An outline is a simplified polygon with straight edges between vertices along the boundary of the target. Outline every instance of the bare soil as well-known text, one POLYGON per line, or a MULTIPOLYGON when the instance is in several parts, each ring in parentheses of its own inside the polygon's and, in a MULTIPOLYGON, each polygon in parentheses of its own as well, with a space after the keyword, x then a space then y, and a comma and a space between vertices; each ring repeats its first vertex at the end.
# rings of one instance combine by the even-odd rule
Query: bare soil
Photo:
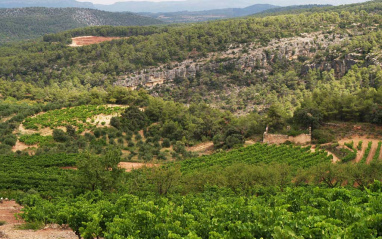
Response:
POLYGON ((97 44, 108 41, 116 40, 117 39, 121 39, 121 37, 108 37, 90 36, 80 36, 82 37, 78 37, 72 38, 72 44, 71 44, 68 46, 75 47, 79 47, 88 45, 97 44))
POLYGON ((129 172, 133 170, 133 169, 137 169, 145 167, 153 167, 158 166, 157 164, 143 163, 124 162, 120 162, 122 163, 119 163, 119 167, 120 167, 126 170, 126 172, 129 172))
POLYGON ((17 140, 16 144, 13 148, 12 146, 12 151, 15 152, 19 150, 22 151, 34 148, 38 148, 38 145, 26 145, 25 143, 21 142, 18 140, 17 140))
POLYGON ((213 147, 213 142, 204 142, 206 143, 202 143, 195 146, 191 147, 188 148, 188 151, 195 152, 203 152, 212 150, 214 146, 213 147))
POLYGON ((71 229, 64 229, 56 225, 47 225, 44 229, 36 231, 30 230, 21 230, 17 229, 17 226, 22 225, 25 221, 16 219, 15 214, 20 213, 22 207, 14 201, 3 201, 3 203, 0 203, 0 221, 6 221, 6 225, 0 226, 0 238, 15 239, 74 239, 78 238, 75 234, 71 229))
MULTIPOLYGON (((356 163, 360 162, 363 157, 368 146, 368 142, 372 142, 372 146, 368 156, 367 159, 367 163, 370 163, 375 155, 378 144, 381 140, 369 138, 370 137, 364 136, 355 135, 350 137, 339 140, 338 142, 340 145, 344 145, 344 143, 348 143, 352 141, 354 142, 354 147, 358 147, 357 146, 360 141, 363 141, 362 147, 361 151, 359 151, 358 150, 356 159, 353 161, 356 163)), ((381 156, 380 154, 379 159, 381 156)))
POLYGON ((100 114, 102 115, 97 115, 91 118, 87 119, 87 123, 88 122, 97 126, 98 127, 110 127, 111 118, 112 118, 119 115, 117 114, 110 115, 100 114), (94 121, 94 123, 91 122, 94 121), (104 122, 104 124, 101 123, 104 122))
POLYGON ((3 123, 11 119, 11 118, 15 116, 15 114, 12 115, 7 117, 3 117, 1 118, 0 116, 0 123, 3 123))
MULTIPOLYGON (((24 129, 26 128, 22 125, 24 124, 20 124, 20 125, 17 131, 13 133, 28 134, 33 134, 38 133, 42 136, 52 136, 53 134, 53 129, 49 128, 43 128, 38 130, 24 129)), ((60 126, 62 127, 58 127, 55 129, 60 129, 66 132, 66 127, 64 127, 60 126)))

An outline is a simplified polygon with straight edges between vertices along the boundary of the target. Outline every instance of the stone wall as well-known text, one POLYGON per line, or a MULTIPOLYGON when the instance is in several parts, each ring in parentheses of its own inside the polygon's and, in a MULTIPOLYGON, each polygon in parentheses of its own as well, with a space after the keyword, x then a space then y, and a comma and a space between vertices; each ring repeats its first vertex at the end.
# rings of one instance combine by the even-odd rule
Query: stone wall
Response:
POLYGON ((280 144, 284 143, 288 141, 295 144, 301 144, 299 145, 310 144, 311 142, 311 129, 309 129, 310 134, 302 134, 295 136, 291 136, 280 134, 269 134, 268 131, 268 126, 265 133, 264 131, 263 143, 274 144, 280 144))

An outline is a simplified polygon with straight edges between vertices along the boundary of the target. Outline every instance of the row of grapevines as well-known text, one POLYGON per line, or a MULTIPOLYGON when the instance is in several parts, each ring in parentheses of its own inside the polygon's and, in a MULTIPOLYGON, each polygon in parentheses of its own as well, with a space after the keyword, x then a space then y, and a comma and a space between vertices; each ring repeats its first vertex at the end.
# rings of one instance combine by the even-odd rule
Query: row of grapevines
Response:
POLYGON ((373 157, 373 160, 371 161, 375 162, 379 160, 380 153, 382 144, 382 142, 378 142, 378 146, 375 154, 373 157))
POLYGON ((372 142, 370 141, 368 144, 368 145, 367 149, 366 149, 364 154, 360 162, 358 163, 366 163, 368 157, 372 146, 372 142))
POLYGON ((230 151, 231 152, 223 152, 208 156, 204 156, 187 160, 182 162, 182 169, 184 172, 196 170, 200 168, 208 167, 217 165, 225 167, 237 163, 246 163, 250 164, 265 163, 270 163, 274 162, 281 163, 285 163, 295 167, 303 168, 307 168, 323 162, 330 162, 331 157, 324 151, 311 152, 309 147, 297 147, 289 145, 282 145, 278 146, 274 145, 269 145, 257 143, 251 146, 230 151))

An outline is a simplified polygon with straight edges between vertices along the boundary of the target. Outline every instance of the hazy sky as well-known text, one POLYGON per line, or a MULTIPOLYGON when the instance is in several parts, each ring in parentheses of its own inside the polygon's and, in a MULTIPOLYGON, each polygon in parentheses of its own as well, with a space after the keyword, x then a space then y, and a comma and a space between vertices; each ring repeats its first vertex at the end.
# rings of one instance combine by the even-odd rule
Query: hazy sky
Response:
MULTIPOLYGON (((112 4, 116 2, 126 2, 130 0, 78 0, 76 1, 83 2, 91 2, 97 4, 112 4)), ((132 0, 135 1, 140 1, 155 2, 172 1, 184 1, 182 0, 132 0)))
MULTIPOLYGON (((322 3, 336 5, 342 4, 353 3, 361 2, 365 2, 367 0, 253 0, 253 4, 262 3, 266 3, 278 5, 293 5, 314 4, 324 4, 322 3)), ((76 1, 85 2, 90 2, 98 4, 112 4, 116 2, 125 2, 130 0, 78 0, 76 1)), ((147 1, 154 2, 173 1, 183 1, 181 0, 133 0, 136 1, 147 1)), ((204 0, 207 1, 209 0, 204 0)), ((234 1, 236 0, 231 0, 234 1)))

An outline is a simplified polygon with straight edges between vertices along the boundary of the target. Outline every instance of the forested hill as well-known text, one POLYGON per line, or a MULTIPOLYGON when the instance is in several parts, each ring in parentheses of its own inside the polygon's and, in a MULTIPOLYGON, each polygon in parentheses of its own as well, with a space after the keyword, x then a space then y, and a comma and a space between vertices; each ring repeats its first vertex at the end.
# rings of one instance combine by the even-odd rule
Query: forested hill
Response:
POLYGON ((36 7, 34 8, 24 8, 0 9, 0 44, 10 42, 36 38, 43 36, 44 34, 53 33, 76 28, 90 26, 99 26, 103 25, 120 26, 130 26, 134 25, 138 26, 160 24, 162 21, 130 13, 114 13, 90 9, 78 8, 46 8, 36 7))
POLYGON ((308 4, 306 5, 294 5, 290 6, 282 7, 271 8, 260 12, 255 14, 258 15, 262 16, 269 15, 274 15, 281 14, 279 15, 286 14, 296 14, 302 12, 309 11, 307 10, 313 11, 317 11, 318 9, 319 8, 332 7, 332 5, 326 4, 308 4))
MULTIPOLYGON (((145 26, 96 26, 74 29, 46 35, 37 40, 0 45, 0 238, 10 238, 18 232, 20 238, 88 238, 190 238, 265 238, 382 238, 382 0, 360 4, 300 10, 293 13, 220 20, 200 23, 145 26), (21 206, 22 225, 12 217, 21 206), (308 147, 296 147, 295 143, 306 143, 308 147), (285 145, 269 145, 271 141, 285 145), (50 236, 39 236, 47 231, 50 236)), ((54 23, 60 20, 54 15, 43 15, 54 23)), ((71 22, 70 18, 63 15, 60 21, 71 22)), ((25 21, 25 27, 32 22, 30 18, 25 21)), ((80 24, 97 24, 88 20, 80 24)), ((85 13, 80 19, 89 19, 85 13)), ((215 0, 223 3, 231 0, 215 0)))
POLYGON ((234 8, 216 9, 201 11, 189 11, 167 12, 162 12, 158 13, 146 12, 138 13, 144 16, 152 17, 163 21, 172 23, 193 22, 197 22, 220 19, 246 16, 262 12, 271 9, 280 9, 280 7, 274 5, 266 4, 257 4, 242 8, 234 8))
POLYGON ((69 7, 93 8, 95 8, 93 4, 89 2, 80 2, 73 0, 0 0, 0 8, 15 8, 36 7, 52 7, 56 8, 69 7))

